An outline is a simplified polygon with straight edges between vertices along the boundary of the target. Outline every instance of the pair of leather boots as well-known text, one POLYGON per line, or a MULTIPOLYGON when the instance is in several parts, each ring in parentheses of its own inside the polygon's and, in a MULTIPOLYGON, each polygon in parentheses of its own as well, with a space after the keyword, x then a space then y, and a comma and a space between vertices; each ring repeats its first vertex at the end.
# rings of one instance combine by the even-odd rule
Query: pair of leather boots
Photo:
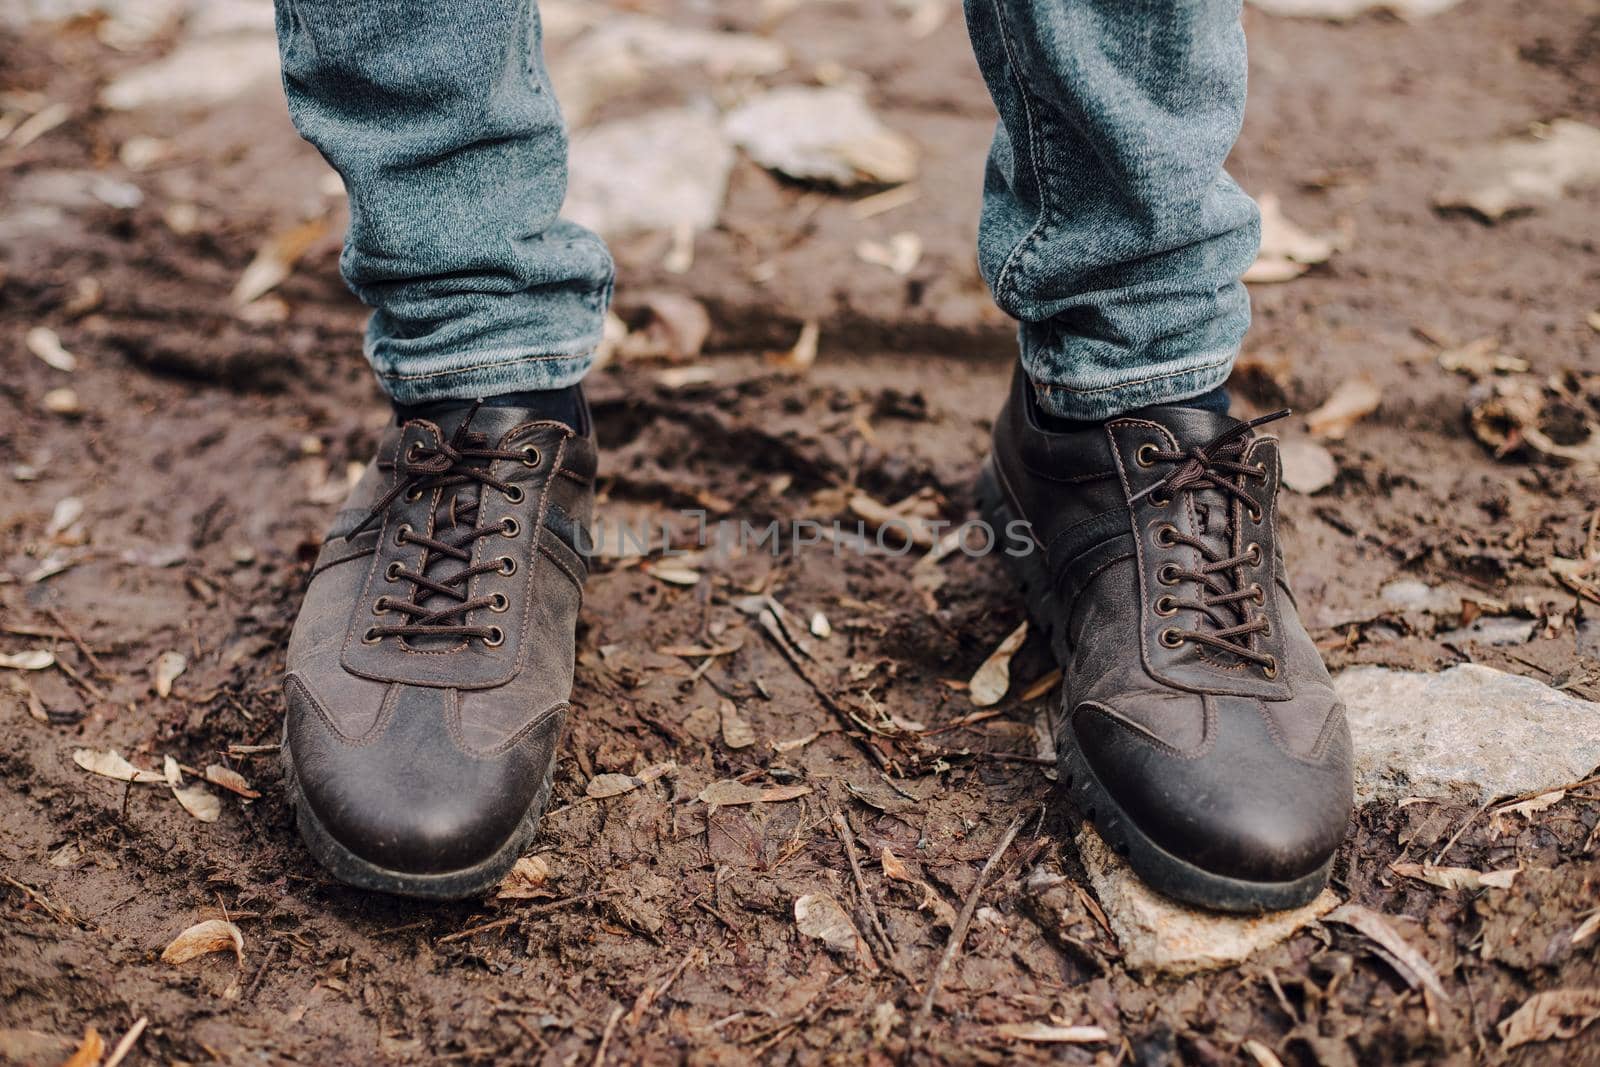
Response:
MULTIPOLYGON (((1153 889, 1192 904, 1228 911, 1258 911, 1303 905, 1323 887, 1352 809, 1351 743, 1341 704, 1297 613, 1278 545, 1278 442, 1232 417, 1190 406, 1156 406, 1091 426, 1062 428, 1039 416, 1027 378, 1019 372, 994 430, 993 450, 978 479, 978 502, 1019 582, 1028 611, 1064 671, 1057 734, 1061 783, 1074 806, 1153 889)), ((498 884, 529 842, 547 800, 573 679, 575 629, 586 571, 581 538, 591 518, 597 455, 586 410, 570 426, 511 404, 443 403, 396 420, 327 535, 289 645, 283 756, 300 829, 311 852, 335 877, 353 886, 425 898, 471 897, 498 884)))

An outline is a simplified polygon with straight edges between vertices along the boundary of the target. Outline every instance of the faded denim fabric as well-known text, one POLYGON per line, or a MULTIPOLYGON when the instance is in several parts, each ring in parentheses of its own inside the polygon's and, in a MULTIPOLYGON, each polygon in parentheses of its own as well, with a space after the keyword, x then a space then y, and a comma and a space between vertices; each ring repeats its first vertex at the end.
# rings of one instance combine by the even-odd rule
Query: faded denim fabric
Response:
MULTIPOLYGON (((1255 256, 1260 232, 1255 205, 1221 169, 1242 123, 1247 67, 1238 0, 964 0, 974 48, 1001 118, 988 162, 978 242, 980 267, 1000 307, 1020 321, 1021 358, 1050 414, 1088 420, 1206 393, 1226 380, 1251 313, 1240 277, 1255 256)), ((276 0, 286 90, 295 124, 345 178, 352 220, 341 264, 347 283, 372 308, 366 353, 388 394, 405 403, 565 386, 583 377, 600 338, 614 270, 599 237, 557 217, 565 193, 567 137, 544 67, 534 0, 276 0)))
POLYGON ((978 244, 980 268, 1000 307, 1019 321, 1022 362, 1049 413, 1078 420, 1102 420, 1141 406, 1195 397, 1224 383, 1250 320, 1249 299, 1240 279, 1259 249, 1259 216, 1254 203, 1222 169, 1242 125, 1247 75, 1240 0, 965 0, 968 25, 979 63, 1001 117, 988 162, 978 244))
POLYGON ((402 403, 567 386, 584 376, 599 342, 614 275, 610 255, 597 235, 557 217, 566 189, 567 135, 543 65, 538 16, 531 0, 275 0, 285 90, 296 126, 344 178, 352 217, 340 265, 348 285, 371 308, 365 351, 385 391, 402 403))

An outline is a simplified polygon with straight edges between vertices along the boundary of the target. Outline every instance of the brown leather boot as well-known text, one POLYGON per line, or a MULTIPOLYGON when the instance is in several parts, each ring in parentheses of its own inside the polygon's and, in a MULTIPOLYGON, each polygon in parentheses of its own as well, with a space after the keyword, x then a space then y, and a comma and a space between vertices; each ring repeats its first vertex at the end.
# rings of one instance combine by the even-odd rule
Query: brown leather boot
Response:
POLYGON ((387 430, 376 456, 328 531, 289 644, 283 758, 301 832, 312 854, 339 880, 358 887, 428 898, 455 898, 477 894, 499 882, 529 842, 548 797, 573 678, 575 626, 587 567, 576 548, 591 518, 596 455, 586 409, 577 428, 539 418, 524 407, 463 402, 436 406, 387 430))
POLYGON ((1278 547, 1276 501, 1280 476, 1277 441, 1226 415, 1180 406, 1152 407, 1079 431, 1054 432, 1041 426, 1028 380, 1020 371, 994 430, 994 451, 979 480, 979 501, 1023 586, 1030 614, 1048 637, 1065 677, 1057 734, 1061 782, 1080 812, 1154 889, 1189 903, 1227 911, 1255 911, 1304 905, 1324 887, 1352 807, 1351 743, 1345 716, 1320 657, 1299 620, 1278 547))

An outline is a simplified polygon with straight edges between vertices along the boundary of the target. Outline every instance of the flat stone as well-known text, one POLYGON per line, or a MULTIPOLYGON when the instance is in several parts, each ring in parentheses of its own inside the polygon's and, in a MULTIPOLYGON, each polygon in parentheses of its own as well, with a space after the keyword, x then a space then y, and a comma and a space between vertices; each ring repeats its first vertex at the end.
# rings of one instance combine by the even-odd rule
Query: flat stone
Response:
POLYGON ((1305 907, 1255 916, 1240 916, 1195 909, 1166 898, 1148 888, 1117 854, 1087 825, 1078 831, 1076 842, 1093 889, 1130 968, 1140 972, 1181 975, 1239 964, 1260 950, 1282 942, 1300 928, 1329 912, 1341 902, 1329 889, 1305 907))
POLYGON ((279 61, 276 40, 271 34, 264 33, 189 40, 161 59, 122 74, 102 90, 99 102, 113 110, 133 110, 145 107, 178 107, 195 110, 233 98, 256 88, 278 85, 279 61))
POLYGON ((1511 212, 1532 210, 1558 200, 1578 190, 1600 184, 1600 129, 1568 119, 1557 119, 1535 137, 1520 137, 1466 149, 1457 156, 1452 177, 1435 199, 1438 207, 1467 209, 1492 222, 1511 212))
POLYGON ((1480 616, 1467 626, 1456 628, 1437 635, 1439 641, 1450 644, 1473 644, 1493 646, 1506 646, 1524 644, 1532 639, 1538 624, 1533 619, 1523 619, 1510 616, 1480 616))
POLYGON ((842 187, 860 184, 897 184, 909 181, 917 174, 917 148, 908 138, 886 127, 859 94, 844 88, 787 86, 757 94, 725 117, 724 132, 761 166, 798 180, 823 182, 842 187))
POLYGON ((571 144, 568 191, 563 215, 606 236, 642 231, 673 230, 684 225, 698 231, 714 226, 723 202, 735 153, 713 118, 694 109, 676 108, 599 124, 579 133, 571 144))
POLYGON ((1335 686, 1346 705, 1356 753, 1356 795, 1358 802, 1414 795, 1435 796, 1465 793, 1483 802, 1497 797, 1544 791, 1584 777, 1600 765, 1600 704, 1582 700, 1531 679, 1475 664, 1461 664, 1437 674, 1376 667, 1352 667, 1335 677, 1335 686))

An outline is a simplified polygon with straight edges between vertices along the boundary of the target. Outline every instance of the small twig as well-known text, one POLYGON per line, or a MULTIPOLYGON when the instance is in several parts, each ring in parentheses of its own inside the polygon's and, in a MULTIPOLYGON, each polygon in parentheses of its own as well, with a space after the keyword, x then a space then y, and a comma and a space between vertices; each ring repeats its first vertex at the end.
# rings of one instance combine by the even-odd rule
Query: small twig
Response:
POLYGON ((617 889, 608 889, 591 893, 578 895, 530 907, 519 913, 452 933, 436 940, 434 944, 439 945, 464 939, 479 933, 506 927, 522 919, 554 911, 573 904, 587 901, 616 893, 617 889))
POLYGON ((896 964, 898 953, 895 945, 885 929, 874 900, 866 885, 853 839, 853 834, 844 815, 837 810, 833 810, 831 817, 836 832, 846 853, 855 881, 858 893, 870 921, 871 927, 879 939, 892 965, 896 964))
POLYGON ((594 1067, 600 1067, 604 1060, 609 1044, 619 1022, 623 1015, 623 1008, 619 1004, 613 1010, 604 1029, 593 1063, 594 1067))
POLYGON ((628 1016, 628 1023, 631 1028, 637 1028, 653 1004, 662 997, 687 968, 700 951, 700 946, 694 945, 679 962, 656 987, 645 984, 628 1016))
POLYGON ((0 878, 21 892, 54 919, 66 925, 87 927, 67 906, 54 904, 46 895, 7 875, 0 874, 0 878))
POLYGON ((982 891, 991 872, 1016 836, 1024 821, 1020 816, 1009 827, 979 873, 978 877, 956 921, 945 949, 929 981, 918 1019, 918 1028, 931 1016, 934 1000, 946 971, 959 953, 977 906, 982 891))
POLYGON ((104 680, 109 680, 110 675, 93 651, 67 622, 56 609, 46 609, 46 613, 84 657, 96 675, 104 680))
POLYGON ((144 1031, 149 1021, 147 1016, 141 1016, 117 1044, 109 1057, 105 1062, 104 1067, 117 1067, 127 1055, 144 1031))
POLYGON ((96 700, 103 701, 108 699, 107 694, 70 665, 63 659, 57 656, 53 665, 96 700))
POLYGON ((880 769, 888 770, 889 760, 861 734, 854 719, 837 701, 824 685, 815 679, 799 651, 790 647, 789 639, 777 617, 769 610, 763 610, 758 618, 759 625, 799 676, 814 692, 829 711, 839 720, 845 734, 853 740, 880 769))
POLYGON ((264 979, 268 969, 281 947, 282 943, 278 941, 274 941, 269 948, 267 953, 245 992, 242 999, 242 1003, 250 1003, 264 979))

